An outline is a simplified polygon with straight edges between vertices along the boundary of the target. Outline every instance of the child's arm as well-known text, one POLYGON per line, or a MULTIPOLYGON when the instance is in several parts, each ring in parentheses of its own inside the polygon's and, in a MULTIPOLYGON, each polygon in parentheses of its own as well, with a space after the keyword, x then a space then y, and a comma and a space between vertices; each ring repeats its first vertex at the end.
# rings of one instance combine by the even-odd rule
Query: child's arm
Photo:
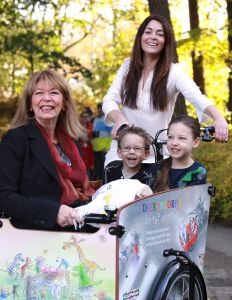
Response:
POLYGON ((142 198, 142 197, 146 197, 152 195, 153 193, 151 189, 148 185, 144 185, 139 194, 137 194, 138 196, 142 198))

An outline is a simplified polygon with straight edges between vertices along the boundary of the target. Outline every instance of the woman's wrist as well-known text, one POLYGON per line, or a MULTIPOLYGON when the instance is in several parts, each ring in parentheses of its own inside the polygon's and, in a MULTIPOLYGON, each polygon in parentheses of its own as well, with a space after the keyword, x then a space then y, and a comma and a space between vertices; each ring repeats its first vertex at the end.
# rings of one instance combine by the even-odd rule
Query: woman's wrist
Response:
POLYGON ((122 111, 116 110, 114 110, 110 112, 107 116, 107 118, 108 118, 115 123, 128 124, 129 124, 129 123, 126 118, 121 112, 122 111))
POLYGON ((216 107, 215 105, 211 105, 207 107, 206 108, 204 112, 210 116, 214 121, 219 122, 223 122, 227 123, 225 118, 219 111, 216 107))
POLYGON ((227 142, 228 140, 228 132, 229 126, 225 118, 213 104, 205 109, 205 113, 209 115, 214 121, 211 125, 215 128, 215 140, 218 142, 222 142, 220 143, 227 142))

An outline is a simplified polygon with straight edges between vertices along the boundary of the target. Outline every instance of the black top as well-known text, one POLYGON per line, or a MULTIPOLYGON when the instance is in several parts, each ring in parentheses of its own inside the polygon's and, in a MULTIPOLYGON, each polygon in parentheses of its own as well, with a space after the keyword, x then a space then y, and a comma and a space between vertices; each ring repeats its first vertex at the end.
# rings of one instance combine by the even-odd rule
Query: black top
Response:
MULTIPOLYGON (((182 169, 175 169, 171 168, 169 175, 168 181, 168 185, 170 189, 181 188, 187 186, 197 185, 206 183, 206 176, 207 172, 204 166, 200 163, 196 161, 190 166, 190 167, 182 169)), ((158 162, 154 164, 153 164, 148 172, 148 179, 149 177, 148 185, 152 188, 153 188, 155 180, 160 172, 162 165, 163 160, 158 162)))
MULTIPOLYGON (((122 171, 122 161, 113 161, 113 162, 107 165, 105 169, 105 183, 120 179, 125 179, 123 174, 122 171)), ((150 165, 148 164, 142 164, 140 170, 129 179, 136 179, 145 184, 147 183, 147 178, 148 174, 147 171, 150 167, 150 165)))

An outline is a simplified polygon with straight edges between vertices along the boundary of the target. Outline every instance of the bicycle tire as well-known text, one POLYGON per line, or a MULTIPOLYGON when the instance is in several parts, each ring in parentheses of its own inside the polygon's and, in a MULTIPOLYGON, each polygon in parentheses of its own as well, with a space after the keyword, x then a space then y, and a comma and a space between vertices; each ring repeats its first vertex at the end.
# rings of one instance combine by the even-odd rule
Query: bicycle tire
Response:
MULTIPOLYGON (((189 265, 178 260, 174 260, 169 263, 161 274, 158 280, 155 285, 156 286, 155 290, 151 299, 154 300, 189 300, 189 280, 190 274, 189 265)), ((195 293, 194 300, 207 300, 207 294, 204 280, 202 275, 200 271, 196 265, 195 268, 195 293)))

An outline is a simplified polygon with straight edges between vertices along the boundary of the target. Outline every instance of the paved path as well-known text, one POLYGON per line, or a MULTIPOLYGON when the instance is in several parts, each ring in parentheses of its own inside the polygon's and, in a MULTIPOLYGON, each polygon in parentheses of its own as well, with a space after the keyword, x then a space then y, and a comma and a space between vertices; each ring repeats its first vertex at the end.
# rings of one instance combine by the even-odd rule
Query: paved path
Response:
POLYGON ((208 229, 206 250, 205 267, 205 275, 204 275, 206 283, 208 295, 208 299, 213 300, 232 300, 232 227, 226 227, 218 225, 209 225, 208 229))

